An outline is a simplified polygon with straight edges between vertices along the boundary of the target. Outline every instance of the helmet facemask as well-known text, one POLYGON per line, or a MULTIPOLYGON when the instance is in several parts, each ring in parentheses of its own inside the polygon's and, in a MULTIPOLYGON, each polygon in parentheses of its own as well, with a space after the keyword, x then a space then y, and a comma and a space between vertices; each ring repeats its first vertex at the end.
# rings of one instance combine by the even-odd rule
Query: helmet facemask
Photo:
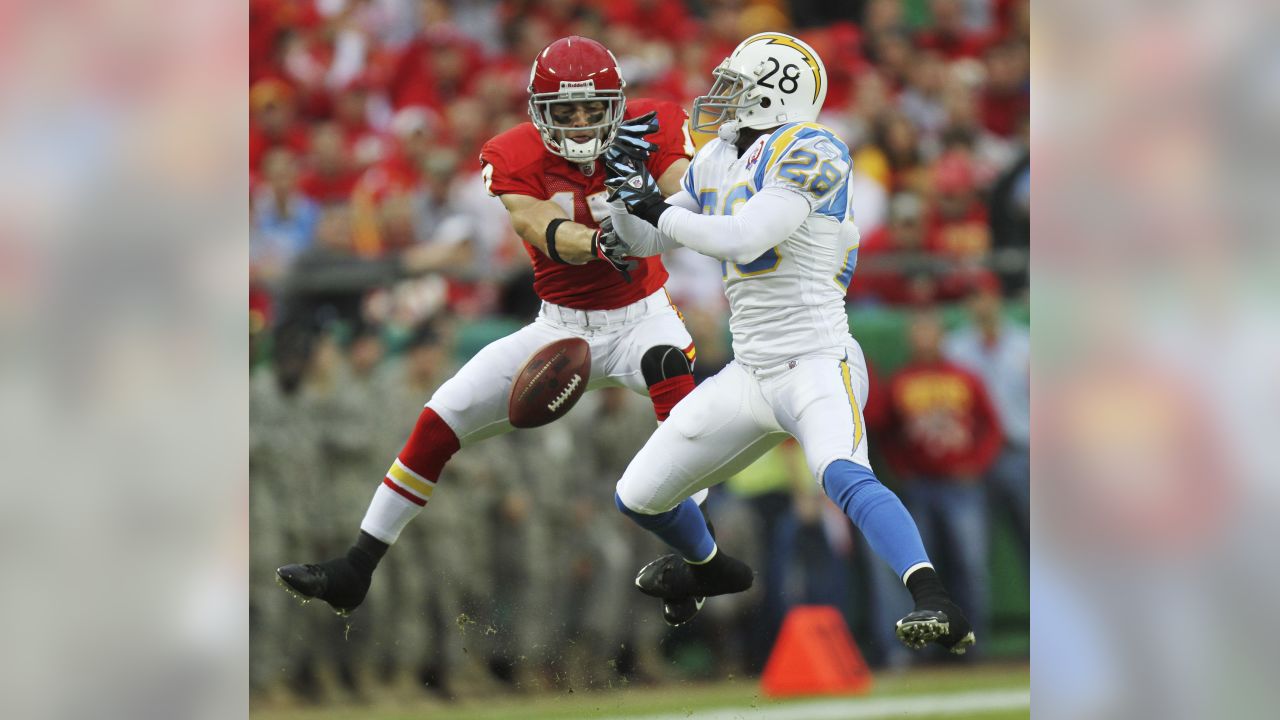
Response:
POLYGON ((713 84, 708 93, 695 99, 693 105, 691 128, 694 132, 714 133, 725 123, 737 120, 739 112, 760 105, 761 97, 746 97, 756 87, 756 80, 723 65, 713 70, 713 84))
POLYGON ((625 109, 625 99, 621 90, 590 90, 583 91, 567 91, 531 94, 529 102, 529 114, 548 151, 575 163, 590 163, 603 154, 613 140, 622 121, 625 109), (581 112, 580 106, 586 106, 587 124, 583 126, 572 125, 576 116, 581 112), (568 136, 589 134, 591 139, 575 140, 568 136), (598 102, 602 107, 592 108, 598 102))

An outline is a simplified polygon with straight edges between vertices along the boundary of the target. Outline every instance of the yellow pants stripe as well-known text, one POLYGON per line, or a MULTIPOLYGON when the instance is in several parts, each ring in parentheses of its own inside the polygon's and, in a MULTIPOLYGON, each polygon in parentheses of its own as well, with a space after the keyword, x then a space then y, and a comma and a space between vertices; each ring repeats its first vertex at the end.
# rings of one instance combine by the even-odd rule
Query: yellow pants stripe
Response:
POLYGON ((421 478, 405 467, 397 459, 388 471, 387 475, 394 481, 424 497, 428 497, 433 493, 434 485, 421 478))
POLYGON ((850 372, 846 361, 841 360, 841 369, 842 377, 853 415, 854 427, 854 437, 853 450, 855 451, 860 444, 863 436, 863 427, 862 420, 858 404, 852 388, 850 372))

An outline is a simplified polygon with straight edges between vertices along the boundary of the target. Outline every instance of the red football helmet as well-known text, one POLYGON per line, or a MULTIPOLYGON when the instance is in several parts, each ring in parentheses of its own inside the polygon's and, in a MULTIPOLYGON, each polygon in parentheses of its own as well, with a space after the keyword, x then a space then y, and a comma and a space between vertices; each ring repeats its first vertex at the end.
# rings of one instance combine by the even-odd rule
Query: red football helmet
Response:
POLYGON ((601 155, 612 141, 623 118, 626 103, 622 92, 625 84, 613 54, 599 42, 579 36, 570 36, 553 42, 538 54, 531 68, 529 114, 548 151, 576 163, 590 163, 601 155), (588 103, 602 103, 603 109, 582 106, 588 103))

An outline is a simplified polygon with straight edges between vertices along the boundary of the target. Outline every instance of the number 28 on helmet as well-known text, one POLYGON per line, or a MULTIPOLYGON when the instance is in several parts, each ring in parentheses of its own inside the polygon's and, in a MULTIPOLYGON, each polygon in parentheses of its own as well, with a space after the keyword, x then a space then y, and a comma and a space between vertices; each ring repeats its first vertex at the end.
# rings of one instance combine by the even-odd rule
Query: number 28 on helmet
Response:
POLYGON ((624 82, 614 55, 599 42, 579 36, 571 36, 554 41, 538 54, 531 68, 529 91, 529 114, 548 151, 576 163, 589 163, 605 152, 615 136, 625 111, 624 82))
POLYGON ((723 126, 733 134, 740 128, 768 129, 790 122, 811 122, 817 119, 827 92, 827 76, 821 59, 809 45, 790 35, 766 32, 747 37, 713 72, 713 83, 709 92, 693 101, 692 129, 697 132, 717 132, 723 126))

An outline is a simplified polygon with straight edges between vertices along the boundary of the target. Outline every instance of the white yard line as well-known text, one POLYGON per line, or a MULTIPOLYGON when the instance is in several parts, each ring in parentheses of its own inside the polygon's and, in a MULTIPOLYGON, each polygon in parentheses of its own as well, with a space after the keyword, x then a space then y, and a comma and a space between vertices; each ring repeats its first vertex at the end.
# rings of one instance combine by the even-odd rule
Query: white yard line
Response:
POLYGON ((935 715, 955 715, 987 711, 1030 709, 1030 692, 1027 688, 1012 690, 967 692, 918 696, 877 698, 848 698, 790 703, 783 705, 762 704, 756 707, 742 707, 612 718, 608 720, 865 720, 879 718, 896 718, 935 715))

